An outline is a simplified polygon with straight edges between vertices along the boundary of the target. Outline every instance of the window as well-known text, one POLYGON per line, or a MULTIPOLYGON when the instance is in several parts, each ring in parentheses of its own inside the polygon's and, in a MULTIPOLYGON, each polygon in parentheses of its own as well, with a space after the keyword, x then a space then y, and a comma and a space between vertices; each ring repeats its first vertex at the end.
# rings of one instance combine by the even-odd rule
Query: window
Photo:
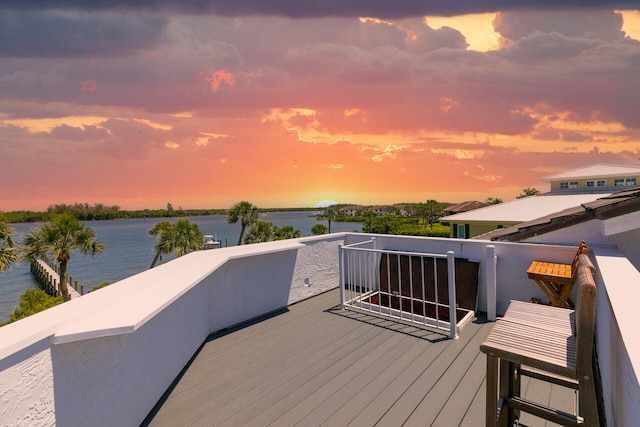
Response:
POLYGON ((595 181, 586 181, 586 187, 589 188, 594 188, 595 186, 595 181))
POLYGON ((569 182, 561 182, 560 185, 560 189, 575 189, 579 188, 579 185, 577 181, 573 181, 569 182))
POLYGON ((614 179, 614 186, 625 186, 625 180, 624 178, 620 178, 618 179, 614 179))
POLYGON ((606 181, 604 180, 598 180, 597 183, 597 187, 606 187, 606 181))
POLYGON ((637 179, 635 178, 627 178, 625 182, 626 186, 636 186, 637 184, 637 179))
POLYGON ((466 233, 468 225, 464 224, 458 224, 457 226, 458 230, 457 237, 462 239, 466 239, 467 237, 467 233, 466 233))

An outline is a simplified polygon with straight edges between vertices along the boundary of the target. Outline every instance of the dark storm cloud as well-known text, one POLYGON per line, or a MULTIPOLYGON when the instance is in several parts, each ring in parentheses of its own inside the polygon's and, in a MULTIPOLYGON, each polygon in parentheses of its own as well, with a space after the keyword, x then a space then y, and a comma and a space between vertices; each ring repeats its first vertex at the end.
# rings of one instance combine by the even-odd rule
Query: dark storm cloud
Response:
POLYGON ((164 30, 167 21, 164 17, 133 14, 121 14, 109 12, 96 14, 83 11, 6 11, 0 11, 0 56, 11 57, 71 57, 93 55, 114 55, 139 50, 156 44, 164 30))
POLYGON ((339 16, 345 17, 372 16, 380 18, 397 18, 427 15, 450 16, 472 13, 530 9, 537 10, 584 8, 634 9, 638 8, 638 0, 616 0, 612 1, 590 0, 493 0, 478 1, 474 0, 448 1, 436 0, 270 0, 189 0, 184 1, 158 0, 27 0, 0 0, 0 8, 31 9, 70 9, 93 10, 123 9, 134 10, 165 10, 182 13, 211 13, 226 16, 253 15, 276 15, 297 18, 339 16))

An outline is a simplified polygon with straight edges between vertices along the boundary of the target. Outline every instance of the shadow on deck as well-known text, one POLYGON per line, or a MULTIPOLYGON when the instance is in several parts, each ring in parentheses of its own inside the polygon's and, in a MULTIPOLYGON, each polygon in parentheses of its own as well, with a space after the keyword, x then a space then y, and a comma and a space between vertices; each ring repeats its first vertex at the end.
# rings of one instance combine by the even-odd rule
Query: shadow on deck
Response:
MULTIPOLYGON (((339 292, 333 290, 254 321, 210 336, 144 422, 144 426, 263 426, 267 425, 336 426, 391 426, 432 425, 436 426, 483 425, 485 417, 485 357, 478 349, 493 325, 477 318, 461 331, 459 339, 453 340, 440 333, 353 311, 338 310, 339 292)), ((562 400, 569 411, 573 409, 572 393, 531 380, 523 383, 523 393, 539 396, 542 402, 549 399, 562 400)), ((521 419, 522 425, 546 425, 538 419, 521 419)))

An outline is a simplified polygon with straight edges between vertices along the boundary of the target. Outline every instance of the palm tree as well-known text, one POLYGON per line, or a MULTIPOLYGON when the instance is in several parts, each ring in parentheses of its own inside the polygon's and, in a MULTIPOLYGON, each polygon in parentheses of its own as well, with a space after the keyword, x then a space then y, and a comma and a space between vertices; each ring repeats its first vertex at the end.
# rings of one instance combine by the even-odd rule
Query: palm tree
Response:
POLYGON ((317 223, 319 224, 316 224, 311 227, 311 231, 312 235, 319 235, 326 234, 328 231, 328 227, 323 224, 317 223))
POLYGON ((338 210, 332 207, 329 207, 325 209, 321 215, 321 217, 327 220, 328 222, 328 233, 331 233, 331 222, 338 218, 339 214, 338 210))
POLYGON ((77 250, 84 255, 90 254, 94 256, 104 252, 105 248, 104 244, 97 240, 94 230, 84 225, 74 216, 67 214, 62 214, 54 217, 48 222, 37 228, 30 230, 26 235, 22 251, 23 257, 30 260, 51 258, 59 263, 60 291, 65 302, 70 300, 70 295, 67 286, 67 264, 71 257, 72 251, 77 250))
POLYGON ((204 246, 204 236, 197 224, 193 224, 185 219, 180 219, 175 223, 171 223, 167 221, 163 221, 156 224, 148 230, 148 234, 152 236, 158 236, 158 240, 154 247, 155 255, 150 267, 153 268, 162 254, 174 253, 178 257, 197 250, 202 250, 204 246))
POLYGON ((265 242, 269 242, 277 239, 277 227, 273 223, 264 221, 257 221, 251 225, 244 239, 244 244, 251 244, 265 242))
POLYGON ((240 221, 241 225, 241 230, 238 242, 241 246, 246 227, 256 222, 258 217, 258 208, 249 202, 247 201, 241 201, 233 206, 228 213, 227 223, 234 224, 240 221))
POLYGON ((278 227, 270 222, 258 221, 253 223, 250 228, 244 239, 244 244, 249 244, 297 238, 302 237, 301 231, 296 229, 290 225, 286 225, 282 227, 278 227))
POLYGON ((15 245, 12 236, 15 232, 15 230, 4 222, 5 221, 0 220, 0 272, 2 272, 10 269, 12 265, 17 262, 17 255, 15 249, 15 245))
POLYGON ((503 203, 503 199, 499 198, 488 197, 485 202, 486 204, 490 205, 499 204, 503 203))
POLYGON ((283 240, 297 238, 303 237, 301 231, 296 229, 290 225, 286 225, 282 227, 276 227, 276 235, 275 240, 283 240))
POLYGON ((524 198, 537 195, 540 194, 540 191, 535 188, 524 188, 521 193, 520 195, 516 196, 517 199, 524 198))

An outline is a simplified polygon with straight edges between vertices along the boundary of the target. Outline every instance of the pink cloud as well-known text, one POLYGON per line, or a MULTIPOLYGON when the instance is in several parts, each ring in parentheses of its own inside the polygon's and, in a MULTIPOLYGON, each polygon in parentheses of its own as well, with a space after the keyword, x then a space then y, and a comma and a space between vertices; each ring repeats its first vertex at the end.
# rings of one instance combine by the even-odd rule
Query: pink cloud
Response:
POLYGON ((235 75, 226 70, 219 70, 212 72, 208 75, 201 74, 201 78, 206 81, 210 82, 211 86, 211 90, 214 92, 218 92, 221 88, 223 84, 229 87, 234 88, 236 80, 235 75))

